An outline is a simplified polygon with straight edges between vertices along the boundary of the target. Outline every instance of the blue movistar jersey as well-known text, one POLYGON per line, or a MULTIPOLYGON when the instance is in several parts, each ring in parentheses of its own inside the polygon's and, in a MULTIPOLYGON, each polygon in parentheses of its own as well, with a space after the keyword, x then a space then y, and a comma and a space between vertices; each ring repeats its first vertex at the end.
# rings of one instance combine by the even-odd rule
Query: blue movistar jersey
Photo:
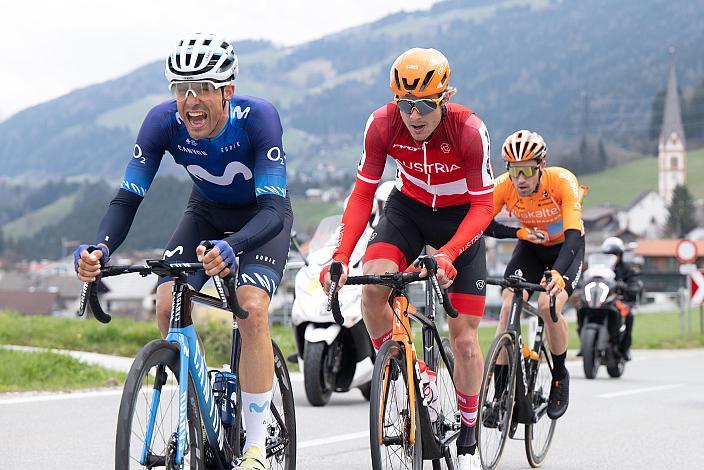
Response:
POLYGON ((234 95, 230 100, 229 118, 225 126, 217 136, 209 139, 192 139, 178 113, 175 99, 153 107, 145 119, 138 135, 132 158, 128 164, 120 187, 142 198, 148 190, 158 169, 165 152, 170 152, 176 163, 184 167, 193 181, 196 191, 208 200, 218 204, 237 205, 247 205, 255 203, 257 196, 270 194, 286 198, 285 156, 282 144, 282 128, 278 112, 272 104, 260 98, 234 95))

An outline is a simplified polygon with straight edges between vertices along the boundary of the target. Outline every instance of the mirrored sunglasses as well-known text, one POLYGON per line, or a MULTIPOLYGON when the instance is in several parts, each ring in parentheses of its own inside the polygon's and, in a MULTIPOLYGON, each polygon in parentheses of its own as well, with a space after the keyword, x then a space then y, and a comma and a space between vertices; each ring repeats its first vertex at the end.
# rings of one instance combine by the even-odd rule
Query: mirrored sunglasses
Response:
POLYGON ((434 111, 443 100, 444 94, 442 96, 433 99, 429 98, 414 100, 396 97, 394 99, 399 109, 406 114, 411 114, 414 108, 422 115, 426 115, 434 111))
POLYGON ((522 174, 527 177, 531 177, 538 172, 540 166, 508 166, 508 170, 509 174, 512 178, 516 178, 522 174))

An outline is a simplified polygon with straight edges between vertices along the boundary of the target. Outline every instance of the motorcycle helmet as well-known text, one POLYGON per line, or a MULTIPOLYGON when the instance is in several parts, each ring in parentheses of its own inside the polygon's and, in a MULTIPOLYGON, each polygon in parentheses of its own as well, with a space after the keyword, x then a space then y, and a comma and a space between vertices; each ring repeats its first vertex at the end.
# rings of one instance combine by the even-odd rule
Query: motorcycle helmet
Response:
POLYGON ((620 238, 616 237, 609 237, 602 243, 601 248, 602 253, 609 254, 613 254, 619 256, 621 256, 625 250, 625 247, 623 242, 620 238))

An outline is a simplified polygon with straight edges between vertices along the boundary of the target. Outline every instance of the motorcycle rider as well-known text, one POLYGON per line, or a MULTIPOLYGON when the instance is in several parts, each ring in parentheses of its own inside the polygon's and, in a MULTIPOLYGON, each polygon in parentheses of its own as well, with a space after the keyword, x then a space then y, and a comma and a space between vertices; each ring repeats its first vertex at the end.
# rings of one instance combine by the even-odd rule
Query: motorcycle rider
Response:
MULTIPOLYGON (((602 253, 607 254, 611 254, 616 256, 616 263, 614 267, 615 279, 627 285, 622 291, 621 313, 624 318, 625 327, 625 331, 619 345, 619 351, 627 362, 631 360, 630 348, 632 343, 632 331, 634 319, 633 308, 639 299, 643 286, 643 284, 639 277, 639 272, 628 263, 623 261, 623 256, 625 249, 624 243, 619 237, 609 237, 602 243, 601 248, 602 253)), ((584 320, 584 316, 578 308, 578 335, 581 334, 581 330, 584 320)))

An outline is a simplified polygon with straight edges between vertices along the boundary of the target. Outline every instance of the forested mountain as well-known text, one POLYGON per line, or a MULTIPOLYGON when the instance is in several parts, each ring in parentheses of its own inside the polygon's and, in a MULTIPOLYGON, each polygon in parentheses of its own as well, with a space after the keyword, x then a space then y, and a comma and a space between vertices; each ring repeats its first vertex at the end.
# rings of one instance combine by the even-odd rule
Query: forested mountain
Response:
MULTIPOLYGON (((558 160, 578 148, 582 135, 641 151, 652 147, 649 132, 653 99, 666 83, 669 46, 675 47, 679 78, 685 100, 704 79, 704 55, 700 52, 704 39, 704 0, 679 1, 663 0, 618 1, 604 0, 456 0, 437 3, 430 11, 398 14, 294 47, 277 47, 264 41, 235 43, 241 60, 236 92, 266 97, 278 105, 285 128, 285 145, 293 175, 301 163, 325 162, 353 172, 351 164, 359 154, 363 127, 370 112, 390 98, 387 73, 395 56, 411 46, 436 47, 446 54, 452 65, 452 83, 460 90, 455 100, 474 109, 486 122, 492 136, 494 151, 510 131, 527 127, 540 131, 552 143, 553 156, 558 160)), ((21 112, 0 124, 2 175, 63 176, 91 173, 117 178, 130 155, 134 137, 148 108, 167 97, 162 61, 156 61, 118 79, 85 88, 21 112)), ((687 125, 690 134, 704 134, 704 119, 694 117, 687 125)), ((698 102, 703 107, 704 85, 698 102)))

